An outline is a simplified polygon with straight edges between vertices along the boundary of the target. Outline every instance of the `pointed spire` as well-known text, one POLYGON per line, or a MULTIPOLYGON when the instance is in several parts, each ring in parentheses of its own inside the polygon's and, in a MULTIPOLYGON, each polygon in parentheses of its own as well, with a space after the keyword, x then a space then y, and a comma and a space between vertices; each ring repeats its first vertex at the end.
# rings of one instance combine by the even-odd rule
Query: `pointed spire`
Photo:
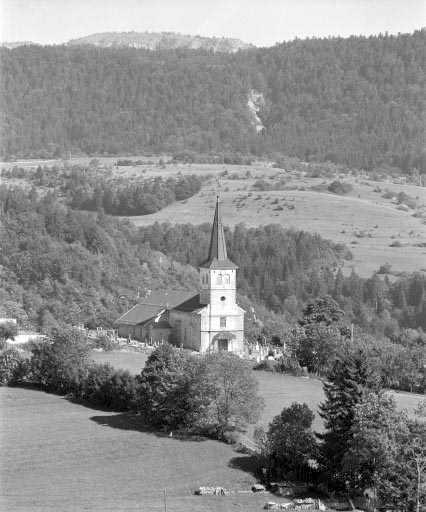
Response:
POLYGON ((237 266, 227 258, 227 254, 226 245, 220 209, 220 200, 218 195, 216 205, 211 236, 208 258, 201 265, 202 267, 217 268, 237 268, 237 266))
POLYGON ((218 195, 217 199, 215 212, 212 231, 209 252, 209 259, 212 260, 215 258, 219 260, 225 260, 227 257, 226 244, 224 235, 222 222, 220 208, 220 200, 218 195))

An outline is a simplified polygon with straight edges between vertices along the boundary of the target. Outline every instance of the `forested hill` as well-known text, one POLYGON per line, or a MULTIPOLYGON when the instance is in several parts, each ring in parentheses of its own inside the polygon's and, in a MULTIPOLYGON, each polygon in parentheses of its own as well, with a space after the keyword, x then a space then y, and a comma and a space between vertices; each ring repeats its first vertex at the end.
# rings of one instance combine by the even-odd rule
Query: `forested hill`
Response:
POLYGON ((69 151, 88 154, 175 153, 187 150, 221 155, 225 152, 273 156, 285 154, 305 160, 341 162, 354 167, 394 166, 407 173, 414 168, 426 173, 426 154, 424 150, 424 135, 426 128, 426 29, 410 35, 297 40, 270 48, 250 49, 229 54, 200 50, 158 50, 99 48, 91 46, 59 47, 25 46, 13 49, 1 48, 1 158, 47 157, 68 155, 69 151))
MULTIPOLYGON (((196 289, 198 285, 197 271, 190 263, 197 266, 207 253, 211 225, 203 225, 201 230, 190 225, 175 229, 155 224, 152 229, 139 230, 130 223, 107 216, 102 212, 95 214, 73 210, 59 201, 55 191, 39 197, 35 188, 29 190, 0 186, 0 317, 17 317, 20 327, 34 327, 47 331, 60 324, 111 325, 114 320, 151 291, 164 288, 173 289, 196 289)), ((236 228, 233 234, 228 231, 230 253, 241 267, 241 292, 280 311, 282 306, 278 298, 271 298, 275 289, 272 280, 279 275, 278 294, 294 295, 293 310, 288 316, 298 313, 303 301, 321 293, 325 288, 310 286, 309 282, 318 282, 318 276, 325 272, 327 283, 335 282, 330 268, 345 255, 346 250, 309 233, 286 232, 278 226, 269 226, 250 232, 242 227, 236 228), (304 272, 308 277, 301 279, 304 272)), ((259 318, 258 306, 246 300, 250 307, 254 305, 259 318)))

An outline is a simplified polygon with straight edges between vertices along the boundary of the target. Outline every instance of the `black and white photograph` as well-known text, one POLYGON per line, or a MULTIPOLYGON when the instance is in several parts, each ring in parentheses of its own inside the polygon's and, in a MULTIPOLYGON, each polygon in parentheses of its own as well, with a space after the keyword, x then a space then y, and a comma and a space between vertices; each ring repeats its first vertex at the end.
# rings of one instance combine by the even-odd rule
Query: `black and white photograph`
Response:
POLYGON ((0 510, 6 512, 254 512, 264 510, 351 512, 426 512, 426 0, 0 0, 0 510))

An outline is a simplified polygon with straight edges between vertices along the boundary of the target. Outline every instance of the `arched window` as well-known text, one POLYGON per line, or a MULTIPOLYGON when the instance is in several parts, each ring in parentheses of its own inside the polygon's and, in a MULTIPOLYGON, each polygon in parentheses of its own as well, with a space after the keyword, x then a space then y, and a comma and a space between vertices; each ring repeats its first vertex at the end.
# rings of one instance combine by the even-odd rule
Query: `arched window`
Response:
POLYGON ((224 275, 224 279, 223 283, 226 284, 230 284, 230 278, 229 274, 225 274, 227 275, 224 275))
POLYGON ((217 275, 217 281, 216 279, 217 284, 222 284, 222 275, 218 274, 220 275, 217 275))

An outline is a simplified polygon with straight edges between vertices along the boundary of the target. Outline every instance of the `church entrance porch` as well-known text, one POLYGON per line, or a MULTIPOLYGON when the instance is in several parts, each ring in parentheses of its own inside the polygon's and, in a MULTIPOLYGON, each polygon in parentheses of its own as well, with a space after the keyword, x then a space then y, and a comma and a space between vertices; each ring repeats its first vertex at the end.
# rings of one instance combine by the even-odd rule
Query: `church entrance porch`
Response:
POLYGON ((219 339, 218 342, 218 351, 228 351, 228 339, 219 339))
POLYGON ((232 341, 237 337, 232 333, 228 331, 222 331, 213 336, 210 346, 211 350, 218 351, 233 351, 232 341))

